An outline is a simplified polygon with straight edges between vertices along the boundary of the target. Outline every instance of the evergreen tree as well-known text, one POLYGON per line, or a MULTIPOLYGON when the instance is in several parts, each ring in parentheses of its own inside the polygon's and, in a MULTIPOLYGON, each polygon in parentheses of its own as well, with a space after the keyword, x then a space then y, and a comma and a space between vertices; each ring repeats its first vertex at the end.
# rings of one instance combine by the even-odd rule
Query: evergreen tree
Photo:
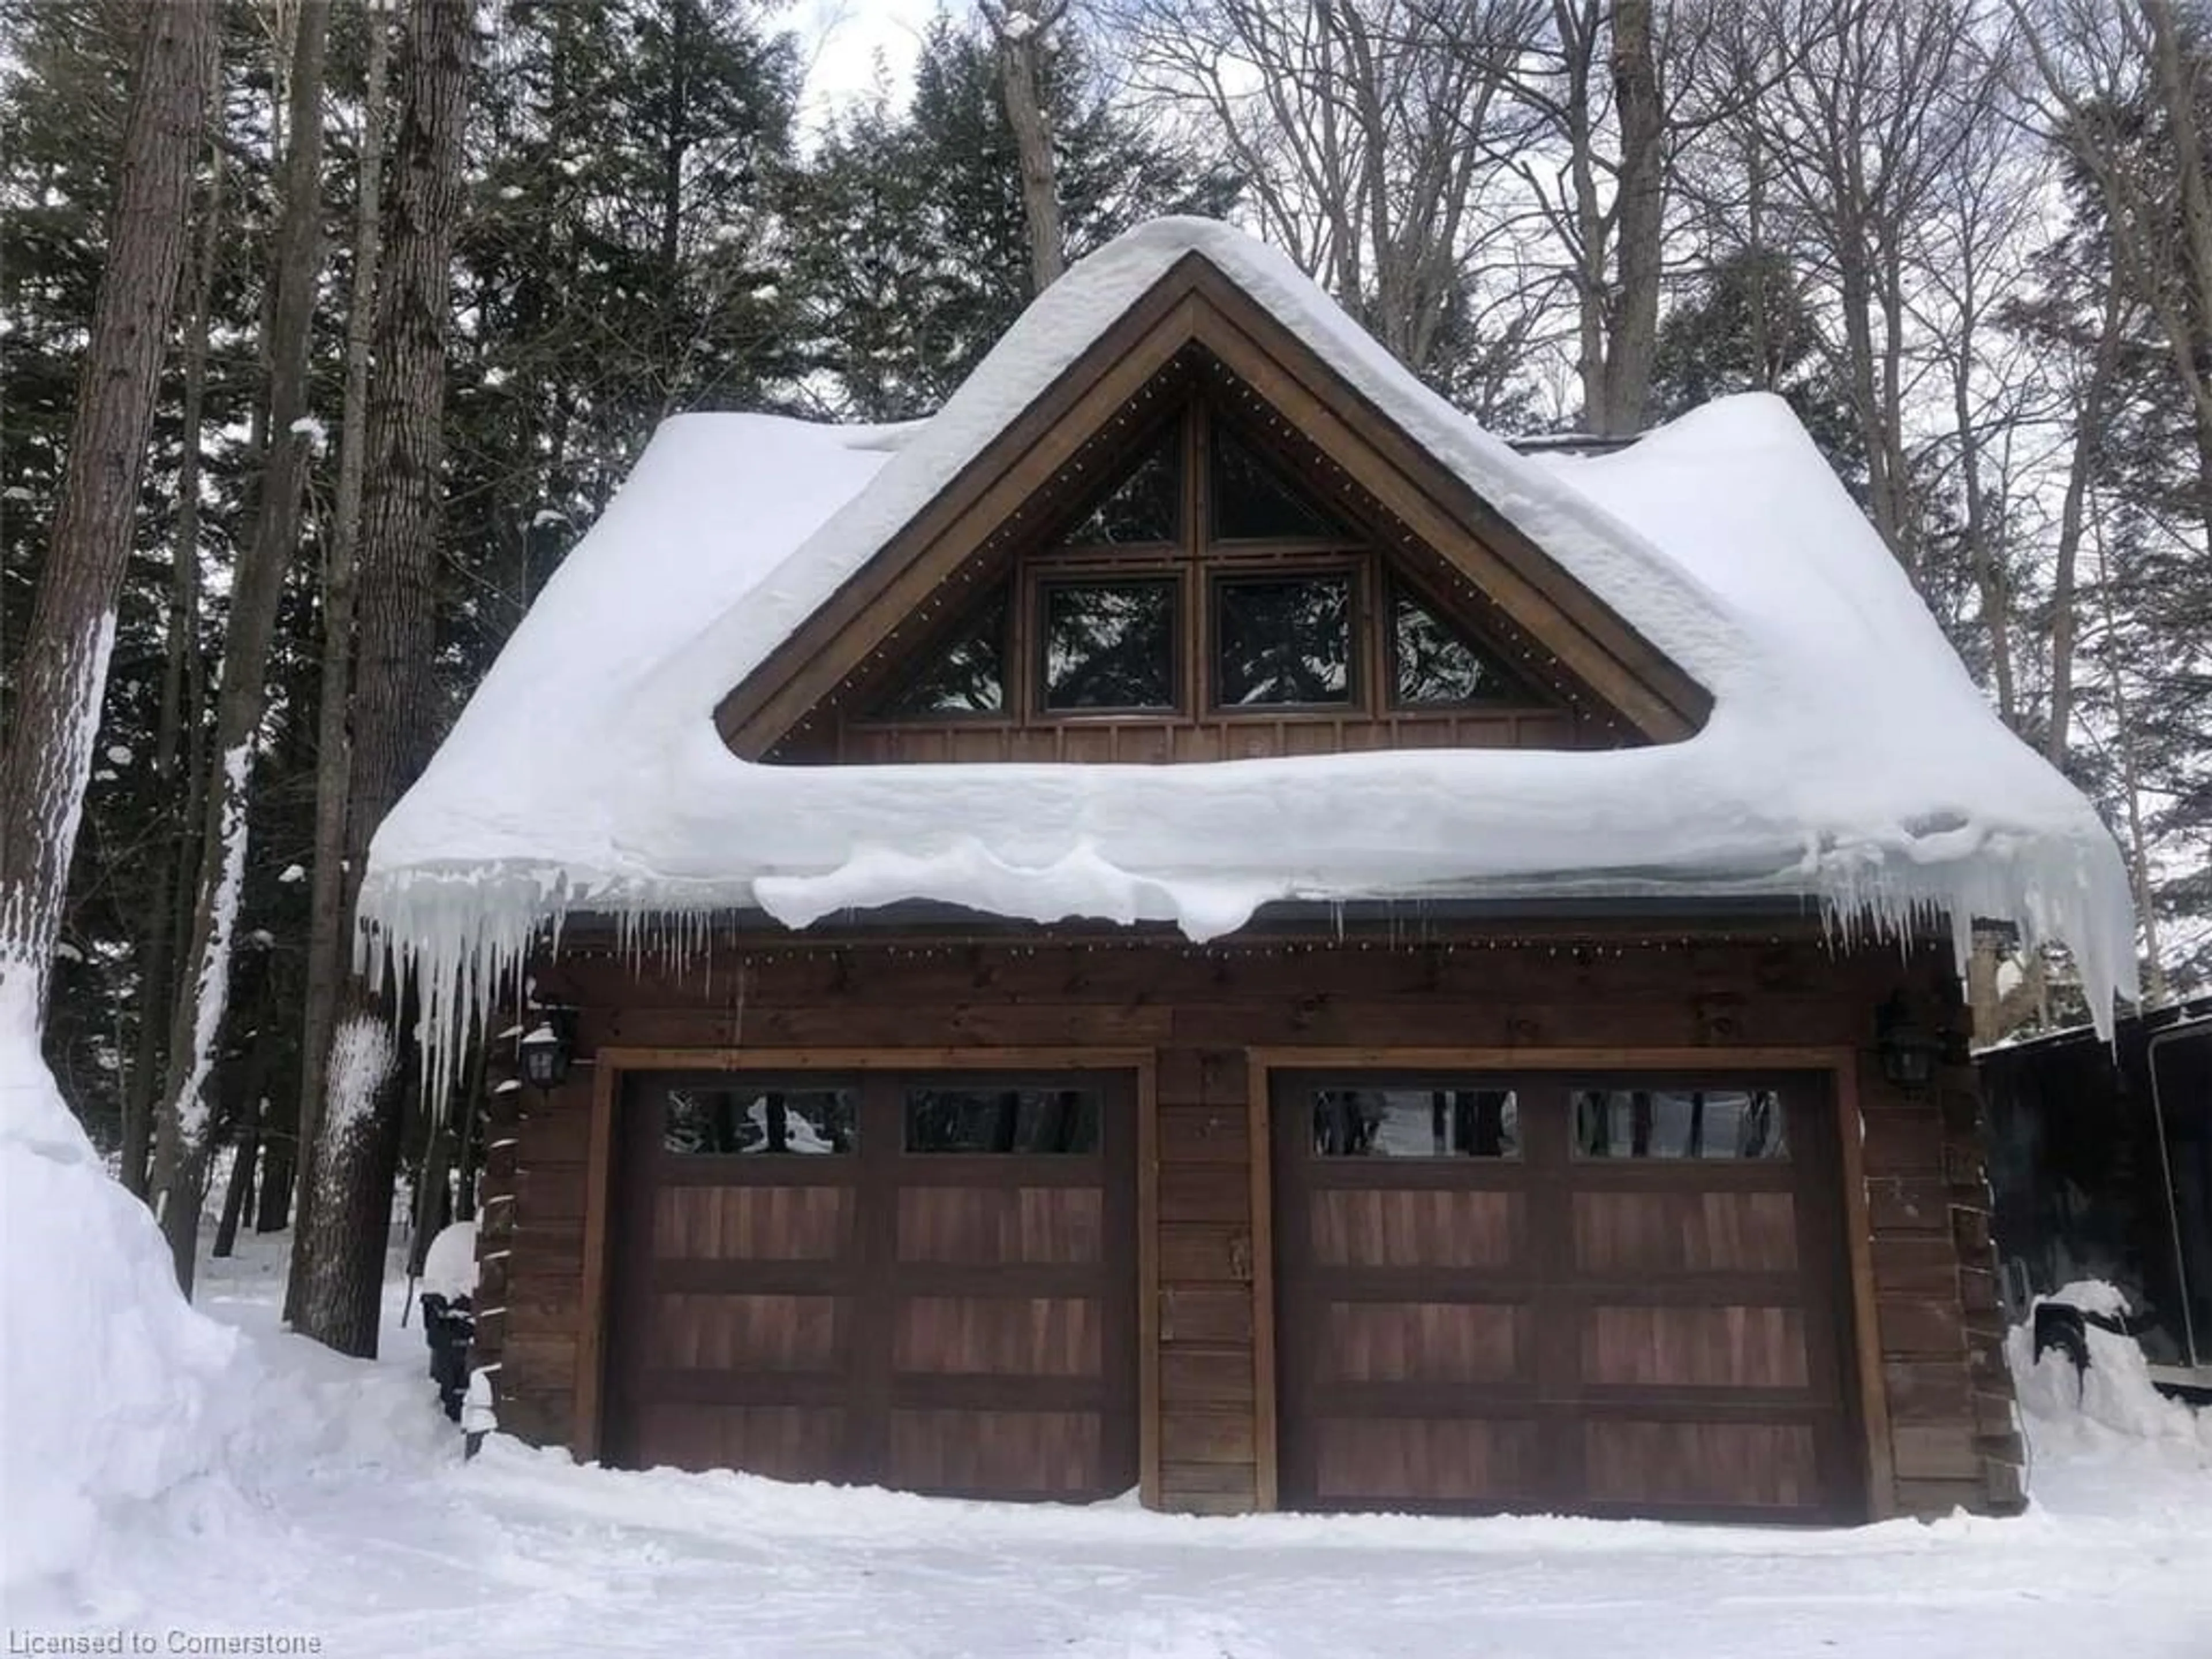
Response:
MULTIPOLYGON (((791 210, 793 270, 807 308, 806 337, 823 398, 836 411, 879 420, 908 419, 936 408, 994 345, 1033 296, 1031 256, 1015 137, 1006 113, 994 44, 981 32, 939 16, 924 40, 909 106, 895 112, 882 95, 832 126, 809 173, 798 182, 791 210)), ((1043 93, 1069 260, 1077 259, 1143 220, 1167 213, 1224 214, 1238 196, 1234 178, 1185 148, 1159 141, 1109 99, 1091 72, 1081 37, 1069 34, 1047 60, 1043 93)))
POLYGON ((1768 392, 1785 398, 1838 472, 1857 489, 1863 489, 1865 461, 1844 391, 1822 354, 1811 301, 1782 252, 1746 246, 1718 258, 1690 295, 1672 307, 1659 328, 1650 403, 1655 419, 1669 420, 1719 397, 1747 392, 1768 392))

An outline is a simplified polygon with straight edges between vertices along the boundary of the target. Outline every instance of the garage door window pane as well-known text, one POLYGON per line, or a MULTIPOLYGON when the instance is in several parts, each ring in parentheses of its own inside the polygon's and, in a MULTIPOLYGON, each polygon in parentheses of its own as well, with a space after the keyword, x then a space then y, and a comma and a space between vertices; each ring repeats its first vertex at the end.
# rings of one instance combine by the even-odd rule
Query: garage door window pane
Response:
POLYGON ((1314 1151, 1321 1157, 1466 1158, 1510 1158, 1520 1156, 1517 1098, 1512 1090, 1395 1088, 1357 1089, 1316 1089, 1313 1106, 1314 1151))
POLYGON ((1011 1088, 910 1088, 906 1093, 906 1148, 909 1152, 977 1154, 1094 1154, 1098 1151, 1101 1127, 1101 1097, 1091 1089, 1011 1088))
POLYGON ((855 1101, 853 1091, 843 1089, 792 1091, 707 1086, 670 1089, 665 1097, 662 1146, 666 1152, 681 1155, 838 1155, 852 1152, 855 1140, 855 1101))
POLYGON ((1574 1091, 1576 1152, 1583 1158, 1725 1160, 1785 1158, 1789 1156, 1784 1109, 1778 1092, 1769 1090, 1587 1090, 1574 1091))

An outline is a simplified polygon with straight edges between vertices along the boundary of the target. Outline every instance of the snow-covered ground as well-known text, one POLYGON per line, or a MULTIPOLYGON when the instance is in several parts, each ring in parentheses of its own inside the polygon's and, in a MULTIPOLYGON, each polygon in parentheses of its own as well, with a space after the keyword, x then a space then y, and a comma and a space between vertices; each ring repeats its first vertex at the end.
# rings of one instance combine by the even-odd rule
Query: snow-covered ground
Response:
MULTIPOLYGON (((107 1515, 88 1556, 70 1578, 17 1584, 4 1620, 15 1635, 121 1630, 126 1651, 171 1652, 169 1632, 317 1638, 289 1650, 343 1656, 653 1654, 711 1656, 1061 1656, 1196 1659, 1450 1655, 1540 1659, 1632 1653, 1643 1659, 2097 1656, 2190 1659, 2212 1656, 2212 1430, 2177 1412, 2124 1435, 2075 1413, 2036 1419, 2035 1506, 2027 1516, 1803 1534, 1566 1521, 1166 1517, 1119 1504, 1079 1511, 962 1504, 720 1476, 603 1473, 495 1437, 472 1464, 434 1404, 418 1324, 402 1330, 394 1292, 380 1362, 347 1363, 276 1329, 281 1261, 266 1241, 204 1273, 204 1307, 240 1333, 251 1422, 232 1431, 223 1471, 107 1515), (131 1650, 133 1632, 162 1645, 131 1650)), ((2030 1397, 2061 1407, 2073 1384, 2045 1364, 2030 1397)), ((10 1540, 39 1518, 8 1513, 10 1540)))

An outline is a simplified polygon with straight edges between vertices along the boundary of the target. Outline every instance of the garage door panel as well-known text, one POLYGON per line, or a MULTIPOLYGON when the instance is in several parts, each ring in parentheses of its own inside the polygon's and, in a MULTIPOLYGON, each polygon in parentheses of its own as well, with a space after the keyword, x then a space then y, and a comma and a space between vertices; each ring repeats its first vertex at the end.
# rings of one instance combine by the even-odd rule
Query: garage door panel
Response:
POLYGON ((1576 1266, 1594 1274, 1624 1270, 1644 1273, 1795 1272, 1799 1265, 1797 1206, 1790 1192, 1674 1192, 1581 1190, 1572 1195, 1576 1266))
POLYGON ((912 1297, 898 1308, 893 1351, 893 1366, 901 1372, 1027 1376, 1089 1376, 1098 1375, 1103 1358, 1104 1314, 1098 1302, 1087 1297, 912 1297))
POLYGON ((1525 1220, 1523 1194, 1511 1192, 1435 1189, 1329 1188, 1313 1192, 1309 1200, 1311 1261, 1322 1267, 1507 1268, 1518 1260, 1524 1248, 1525 1220))
POLYGON ((1002 1080, 876 1071, 847 1079, 660 1076, 632 1079, 623 1116, 623 1236, 617 1247, 605 1443, 611 1461, 744 1468, 787 1478, 861 1480, 999 1497, 1097 1497, 1127 1489, 1137 1474, 1133 1092, 1118 1073, 1007 1074, 1002 1080))
POLYGON ((1314 1423, 1315 1495, 1322 1504, 1348 1507, 1406 1503, 1448 1504, 1479 1508, 1540 1500, 1544 1492, 1545 1463, 1541 1428, 1534 1419, 1324 1418, 1314 1423))
POLYGON ((690 1469, 731 1468, 779 1479, 817 1479, 837 1468, 846 1431, 846 1414, 841 1407, 817 1406, 654 1403, 640 1413, 634 1464, 643 1468, 665 1465, 690 1469))
POLYGON ((925 1492, 984 1492, 1049 1498, 1073 1497, 1095 1491, 1104 1451, 1102 1418, 1096 1413, 1001 1410, 986 1411, 894 1409, 890 1414, 887 1479, 892 1486, 925 1492))
POLYGON ((848 1186, 727 1186, 681 1185, 662 1187, 653 1200, 653 1250, 658 1260, 830 1261, 847 1255, 852 1248, 852 1191, 848 1186))
POLYGON ((1583 1315, 1581 1334, 1582 1380, 1591 1384, 1803 1390, 1810 1382, 1804 1314, 1796 1307, 1685 1306, 1595 1306, 1583 1315))
POLYGON ((1528 1309, 1492 1303, 1360 1302, 1328 1304, 1325 1310, 1326 1345, 1317 1370, 1324 1381, 1480 1383, 1513 1381, 1528 1376, 1534 1366, 1528 1309))
POLYGON ((1595 1419, 1583 1425, 1583 1453, 1589 1498, 1596 1503, 1650 1509, 1677 1505, 1790 1510, 1820 1507, 1824 1495, 1817 1432, 1808 1424, 1626 1420, 1595 1419))
POLYGON ((897 1250, 901 1261, 992 1266, 1023 1263, 1097 1263, 1103 1260, 1105 1222, 1103 1193, 1098 1187, 1024 1186, 1016 1188, 908 1186, 898 1196, 897 1250))
POLYGON ((1838 1310, 1843 1262, 1820 1079, 1397 1074, 1279 1073, 1273 1081, 1281 1488, 1293 1505, 1429 1509, 1529 1508, 1822 1520, 1853 1514, 1860 1500, 1838 1310), (1480 1115, 1503 1101, 1511 1109, 1486 1128, 1480 1115))
POLYGON ((657 1370, 805 1371, 834 1371, 847 1364, 850 1302, 830 1296, 673 1294, 655 1297, 648 1344, 649 1364, 657 1370))

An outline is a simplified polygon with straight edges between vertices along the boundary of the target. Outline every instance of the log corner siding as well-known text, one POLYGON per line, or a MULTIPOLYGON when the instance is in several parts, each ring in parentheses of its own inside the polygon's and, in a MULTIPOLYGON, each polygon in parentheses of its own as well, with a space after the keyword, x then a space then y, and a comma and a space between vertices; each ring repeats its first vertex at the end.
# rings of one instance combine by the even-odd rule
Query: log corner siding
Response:
POLYGON ((1263 939, 1220 946, 1039 932, 975 939, 724 937, 707 971, 660 971, 582 939, 538 968, 540 994, 580 1009, 578 1064, 558 1089, 497 1095, 479 1242, 483 1280, 476 1364, 493 1366, 501 1427, 526 1440, 597 1456, 603 1431, 620 1079, 639 1070, 1110 1066, 1137 1077, 1137 1258, 1139 1486, 1149 1507, 1201 1514, 1270 1510, 1279 1504, 1276 1190, 1267 1130, 1269 1076, 1285 1069, 1442 1066, 1474 1071, 1788 1069, 1830 1078, 1845 1272, 1840 1345, 1867 1519, 2020 1510, 2024 1460, 2004 1359, 1977 1099, 1969 1069, 1946 1071, 1934 1091, 1908 1097, 1884 1081, 1875 1042, 1875 1011, 1900 990, 1936 1025, 1957 1002, 1946 954, 1936 945, 1832 952, 1812 926, 1692 931, 1527 926, 1458 931, 1410 945, 1378 937, 1263 939))

